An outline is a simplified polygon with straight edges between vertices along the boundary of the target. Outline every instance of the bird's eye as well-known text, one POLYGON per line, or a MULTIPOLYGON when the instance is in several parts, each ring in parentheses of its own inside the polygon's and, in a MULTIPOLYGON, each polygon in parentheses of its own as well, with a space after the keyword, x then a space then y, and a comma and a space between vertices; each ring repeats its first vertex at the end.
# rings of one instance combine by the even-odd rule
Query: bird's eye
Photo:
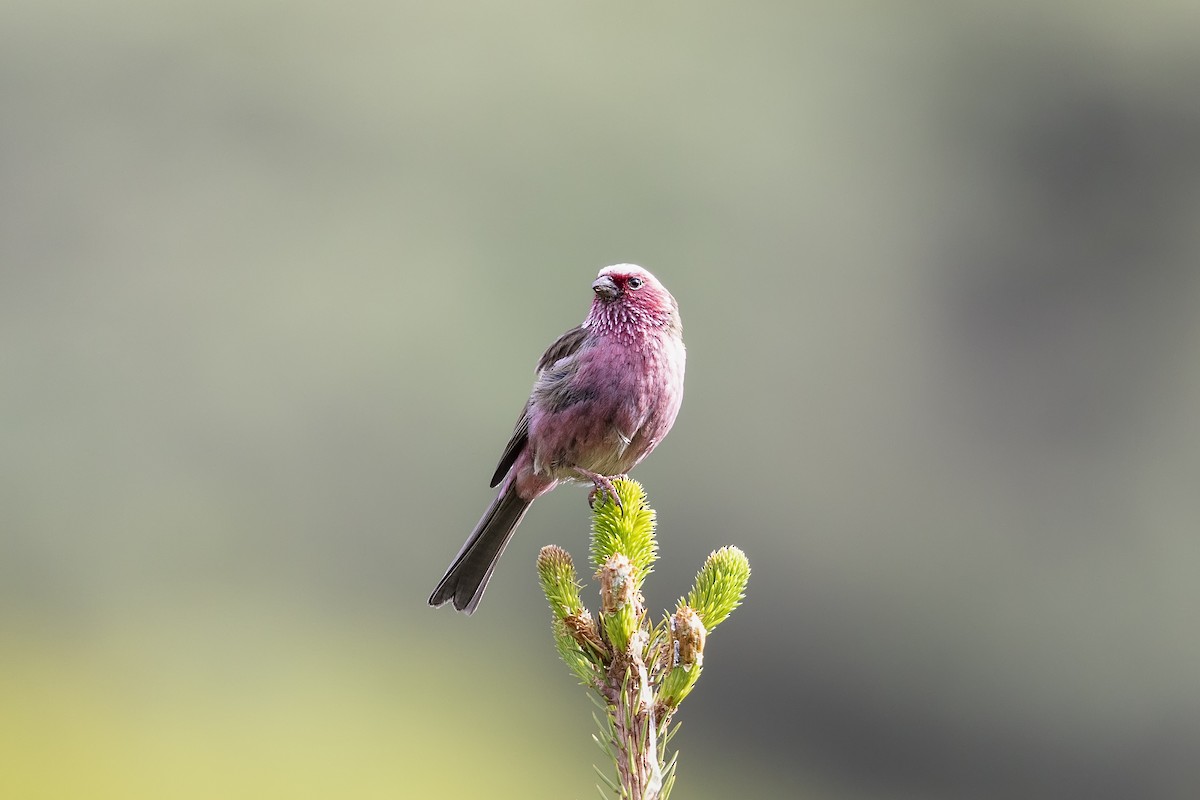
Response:
POLYGON ((636 277, 632 277, 627 280, 627 285, 629 289, 634 290, 640 289, 644 284, 643 279, 636 277))

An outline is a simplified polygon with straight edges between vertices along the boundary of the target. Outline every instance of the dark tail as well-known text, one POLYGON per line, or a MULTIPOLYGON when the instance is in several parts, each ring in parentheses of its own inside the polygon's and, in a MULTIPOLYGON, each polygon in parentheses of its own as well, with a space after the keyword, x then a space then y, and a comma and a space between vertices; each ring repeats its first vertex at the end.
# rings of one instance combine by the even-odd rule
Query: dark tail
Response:
POLYGON ((508 486, 494 499, 429 598, 429 605, 436 607, 452 601, 455 609, 470 614, 476 609, 498 561, 516 529, 532 502, 519 497, 514 488, 508 486))

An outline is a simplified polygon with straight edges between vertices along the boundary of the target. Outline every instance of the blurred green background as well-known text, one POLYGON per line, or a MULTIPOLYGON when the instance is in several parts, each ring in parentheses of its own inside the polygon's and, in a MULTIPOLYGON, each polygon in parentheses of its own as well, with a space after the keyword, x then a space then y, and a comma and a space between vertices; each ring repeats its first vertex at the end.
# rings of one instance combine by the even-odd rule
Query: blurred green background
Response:
POLYGON ((486 484, 547 343, 583 318, 598 268, 628 260, 651 268, 680 300, 690 352, 687 397, 673 435, 638 472, 660 514, 663 563, 647 586, 651 608, 671 605, 709 550, 731 542, 747 550, 755 570, 747 604, 710 640, 704 678, 682 711, 680 798, 1192 798, 1200 795, 1200 413, 1200 5, 1175 2, 1084 4, 783 3, 35 2, 8 0, 0 19, 0 797, 23 798, 593 797, 590 705, 554 654, 531 562, 546 542, 586 553, 586 490, 563 488, 534 507, 473 619, 424 607, 429 591, 491 497, 486 484))

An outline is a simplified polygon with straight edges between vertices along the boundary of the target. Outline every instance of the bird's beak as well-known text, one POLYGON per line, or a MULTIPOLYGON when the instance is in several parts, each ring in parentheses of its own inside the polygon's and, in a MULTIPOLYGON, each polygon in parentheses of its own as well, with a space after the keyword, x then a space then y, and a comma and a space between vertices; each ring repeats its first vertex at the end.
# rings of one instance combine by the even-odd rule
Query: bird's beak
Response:
POLYGON ((616 298, 619 293, 619 289, 611 277, 606 276, 602 276, 592 283, 592 288, 596 295, 605 300, 610 301, 616 298))

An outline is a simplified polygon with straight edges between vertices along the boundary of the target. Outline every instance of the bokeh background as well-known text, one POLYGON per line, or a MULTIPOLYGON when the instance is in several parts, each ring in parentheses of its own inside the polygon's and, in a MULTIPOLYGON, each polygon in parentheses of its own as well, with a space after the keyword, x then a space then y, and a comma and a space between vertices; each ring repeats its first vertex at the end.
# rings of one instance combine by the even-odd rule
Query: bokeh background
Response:
POLYGON ((1200 5, 1165 1, 1096 4, 766 3, 63 2, 6 1, 0 13, 0 796, 10 798, 594 797, 591 706, 555 656, 531 562, 546 542, 586 553, 585 489, 559 490, 534 507, 473 619, 424 606, 429 591, 490 497, 486 484, 547 342, 583 318, 598 268, 630 260, 652 269, 680 299, 690 351, 687 399, 673 435, 638 472, 660 514, 663 562, 647 587, 651 607, 670 606, 710 549, 736 542, 755 566, 747 604, 710 640, 705 676, 682 710, 680 798, 1192 798, 1200 796, 1200 55, 1200 5))

